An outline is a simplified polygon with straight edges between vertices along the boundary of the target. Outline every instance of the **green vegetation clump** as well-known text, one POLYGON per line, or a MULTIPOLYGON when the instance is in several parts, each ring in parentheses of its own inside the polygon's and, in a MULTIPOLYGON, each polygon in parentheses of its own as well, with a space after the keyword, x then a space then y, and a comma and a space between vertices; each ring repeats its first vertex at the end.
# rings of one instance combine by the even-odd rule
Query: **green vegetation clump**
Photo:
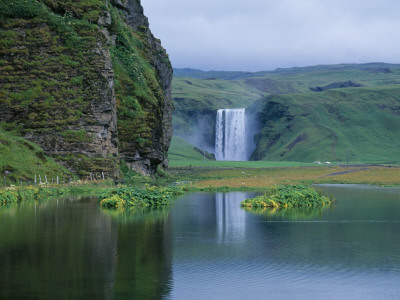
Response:
POLYGON ((333 200, 321 194, 321 192, 317 190, 310 186, 302 185, 287 185, 272 189, 263 195, 253 198, 247 199, 241 202, 241 207, 254 208, 265 208, 267 207, 276 208, 307 207, 312 206, 322 206, 329 205, 333 204, 333 200))
POLYGON ((46 183, 21 187, 13 185, 0 190, 0 204, 4 204, 17 203, 21 201, 34 200, 43 200, 60 196, 73 195, 100 195, 105 193, 106 191, 115 190, 116 188, 111 180, 104 180, 100 181, 73 181, 66 184, 44 184, 46 183))
POLYGON ((65 130, 59 133, 59 135, 63 137, 66 142, 86 142, 91 141, 91 137, 89 136, 85 130, 65 130))
POLYGON ((17 190, 8 188, 8 189, 0 190, 0 204, 5 204, 18 202, 19 200, 19 195, 17 190))
POLYGON ((39 200, 62 195, 69 193, 69 189, 67 188, 53 187, 53 188, 42 186, 30 186, 22 188, 16 187, 9 187, 5 189, 0 189, 0 204, 4 204, 15 203, 20 201, 33 200, 39 200))
POLYGON ((175 196, 180 195, 184 193, 184 189, 180 187, 159 187, 154 186, 145 188, 144 190, 130 187, 121 187, 117 189, 110 192, 106 192, 99 197, 100 206, 106 208, 114 208, 131 206, 136 207, 141 207, 164 206, 169 204, 175 196))

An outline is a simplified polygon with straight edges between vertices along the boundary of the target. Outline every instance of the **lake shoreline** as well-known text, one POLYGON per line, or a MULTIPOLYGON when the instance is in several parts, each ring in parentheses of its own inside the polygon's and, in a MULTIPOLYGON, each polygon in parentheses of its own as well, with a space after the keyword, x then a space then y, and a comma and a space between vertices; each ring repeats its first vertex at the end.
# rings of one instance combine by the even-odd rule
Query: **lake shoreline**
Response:
MULTIPOLYGON (((164 178, 153 179, 146 177, 135 177, 133 182, 127 181, 127 186, 145 184, 163 186, 176 185, 184 187, 185 191, 190 192, 202 191, 207 192, 252 191, 264 191, 276 186, 294 184, 357 184, 390 187, 400 186, 400 166, 353 165, 351 166, 276 167, 266 168, 197 168, 189 167, 171 168, 164 178)), ((27 190, 37 189, 35 198, 43 198, 61 195, 77 194, 86 195, 98 195, 105 191, 111 191, 117 188, 112 181, 85 182, 77 181, 77 182, 61 185, 40 185, 29 187, 21 187, 13 186, 0 189, 0 203, 19 202, 27 190)))

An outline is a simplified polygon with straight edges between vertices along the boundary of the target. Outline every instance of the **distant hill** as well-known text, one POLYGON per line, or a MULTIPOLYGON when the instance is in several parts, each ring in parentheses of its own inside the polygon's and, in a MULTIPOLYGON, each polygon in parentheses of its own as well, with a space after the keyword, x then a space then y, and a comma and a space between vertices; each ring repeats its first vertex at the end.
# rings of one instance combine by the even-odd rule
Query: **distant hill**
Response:
POLYGON ((214 146, 215 134, 215 121, 216 111, 221 108, 231 108, 248 107, 248 112, 254 113, 253 117, 260 121, 261 130, 257 136, 257 147, 251 159, 264 160, 290 160, 305 161, 316 160, 343 161, 349 157, 358 161, 379 162, 400 161, 395 151, 398 138, 397 133, 400 120, 398 95, 400 90, 400 64, 369 63, 367 64, 346 64, 299 67, 260 72, 240 72, 206 71, 190 69, 175 69, 172 92, 175 108, 173 122, 174 134, 182 137, 198 147, 211 152, 214 146), (318 94, 311 90, 319 88, 318 94))
POLYGON ((203 79, 207 79, 212 78, 216 79, 235 80, 256 77, 266 77, 274 75, 294 75, 315 73, 322 72, 331 72, 329 73, 340 71, 340 72, 353 70, 364 71, 375 73, 386 73, 388 70, 400 68, 400 64, 391 64, 380 62, 372 62, 374 63, 356 64, 346 64, 324 65, 309 66, 303 67, 282 68, 278 68, 274 70, 253 72, 233 71, 205 71, 197 69, 185 68, 174 68, 174 77, 183 77, 203 79))
POLYGON ((184 68, 185 69, 174 68, 173 73, 174 71, 174 77, 184 77, 202 79, 216 79, 233 80, 242 79, 244 78, 253 76, 254 73, 250 72, 244 72, 236 71, 238 72, 226 71, 204 71, 196 69, 184 68))
POLYGON ((315 93, 268 96, 260 100, 248 109, 257 113, 263 129, 256 135, 256 142, 257 146, 250 159, 254 160, 291 161, 311 162, 316 161, 344 162, 379 163, 391 163, 400 162, 400 86, 394 86, 359 88, 338 89, 319 93, 315 93))

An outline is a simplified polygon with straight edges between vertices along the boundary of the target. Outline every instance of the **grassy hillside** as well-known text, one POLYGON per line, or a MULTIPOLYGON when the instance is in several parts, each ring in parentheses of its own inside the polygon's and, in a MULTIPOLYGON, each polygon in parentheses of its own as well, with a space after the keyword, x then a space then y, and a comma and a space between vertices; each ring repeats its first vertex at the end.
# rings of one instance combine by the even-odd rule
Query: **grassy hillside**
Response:
POLYGON ((258 138, 258 147, 252 158, 257 159, 310 162, 315 160, 340 161, 363 161, 367 162, 398 161, 395 154, 395 142, 398 137, 395 132, 398 121, 396 114, 398 87, 400 83, 400 65, 379 63, 362 64, 325 65, 309 67, 281 69, 256 73, 244 72, 203 71, 190 69, 176 69, 173 84, 173 96, 176 109, 173 122, 174 134, 181 136, 198 147, 212 151, 215 138, 215 118, 217 109, 222 108, 248 107, 250 111, 261 113, 262 129, 258 138), (360 86, 341 89, 333 88, 349 81, 360 86), (311 91, 317 87, 332 88, 323 92, 311 91), (386 151, 379 150, 380 144, 387 145, 386 151), (258 102, 257 96, 268 97, 258 102))
POLYGON ((249 105, 265 94, 241 81, 230 81, 219 79, 209 79, 179 78, 175 77, 173 80, 173 96, 175 101, 176 109, 182 110, 185 109, 214 109, 225 108, 244 107, 249 105), (190 103, 190 107, 185 106, 190 103))
POLYGON ((238 81, 229 81, 218 79, 208 79, 180 78, 174 77, 172 84, 173 99, 175 108, 173 118, 173 126, 174 134, 183 137, 191 143, 208 151, 213 151, 215 135, 214 134, 216 111, 221 108, 247 107, 265 94, 254 88, 247 86, 242 82, 238 81))
POLYGON ((261 100, 249 109, 254 109, 260 113, 260 118, 263 128, 257 136, 257 148, 251 157, 255 160, 294 161, 313 162, 311 161, 355 162, 368 163, 372 162, 387 163, 400 162, 399 148, 400 144, 400 86, 392 86, 337 89, 319 93, 310 93, 274 96, 270 96, 261 100))
POLYGON ((195 144, 205 144, 208 148, 212 147, 214 136, 196 136, 199 132, 196 128, 206 128, 205 132, 212 132, 215 125, 215 114, 218 109, 223 108, 246 107, 265 94, 256 89, 248 86, 240 81, 230 81, 218 79, 209 79, 179 78, 175 77, 172 84, 173 98, 175 109, 173 120, 174 134, 185 137, 195 144))
POLYGON ((175 162, 173 163, 177 165, 183 162, 187 163, 187 165, 190 165, 190 161, 203 161, 203 155, 202 155, 194 150, 194 146, 183 139, 179 137, 175 136, 171 139, 171 144, 169 152, 169 158, 170 162, 175 162))
POLYGON ((26 182, 34 180, 35 174, 37 174, 37 180, 39 183, 39 174, 41 177, 44 183, 46 175, 50 183, 53 178, 55 182, 58 175, 60 181, 66 181, 74 176, 69 171, 60 165, 56 164, 54 160, 44 155, 43 151, 39 146, 24 139, 16 136, 9 132, 7 132, 0 128, 0 176, 1 174, 0 186, 3 186, 4 182, 4 174, 6 177, 7 185, 14 184, 20 184, 20 181, 26 182))

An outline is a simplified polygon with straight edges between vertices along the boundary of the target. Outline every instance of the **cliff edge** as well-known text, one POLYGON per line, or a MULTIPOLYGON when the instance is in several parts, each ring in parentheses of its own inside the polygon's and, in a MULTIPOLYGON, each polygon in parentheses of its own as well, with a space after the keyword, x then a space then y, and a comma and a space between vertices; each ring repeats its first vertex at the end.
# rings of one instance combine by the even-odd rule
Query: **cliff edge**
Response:
POLYGON ((120 159, 124 159, 131 168, 143 174, 154 174, 160 164, 168 166, 167 153, 172 134, 171 123, 172 113, 171 92, 172 68, 167 55, 160 42, 152 34, 139 0, 99 0, 85 1, 37 0, 19 0, 11 1, 0 0, 0 126, 36 143, 50 156, 73 172, 83 177, 90 173, 103 172, 109 177, 119 176, 118 166, 120 159))

